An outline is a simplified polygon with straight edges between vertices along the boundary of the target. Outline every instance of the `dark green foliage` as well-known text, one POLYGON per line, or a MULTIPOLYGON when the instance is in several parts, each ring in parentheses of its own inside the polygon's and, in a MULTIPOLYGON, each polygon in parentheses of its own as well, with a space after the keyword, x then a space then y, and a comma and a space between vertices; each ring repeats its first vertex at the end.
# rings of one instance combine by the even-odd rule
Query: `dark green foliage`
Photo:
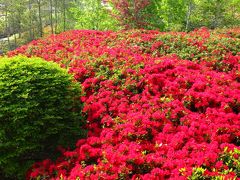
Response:
POLYGON ((55 63, 45 61, 39 58, 29 58, 21 56, 17 56, 12 58, 0 58, 0 174, 4 174, 8 179, 24 179, 24 174, 33 161, 40 160, 47 157, 54 158, 55 150, 58 145, 73 147, 75 140, 83 136, 86 132, 80 128, 84 124, 81 114, 82 105, 80 101, 80 96, 81 90, 79 84, 73 82, 73 78, 66 70, 61 68, 55 63))

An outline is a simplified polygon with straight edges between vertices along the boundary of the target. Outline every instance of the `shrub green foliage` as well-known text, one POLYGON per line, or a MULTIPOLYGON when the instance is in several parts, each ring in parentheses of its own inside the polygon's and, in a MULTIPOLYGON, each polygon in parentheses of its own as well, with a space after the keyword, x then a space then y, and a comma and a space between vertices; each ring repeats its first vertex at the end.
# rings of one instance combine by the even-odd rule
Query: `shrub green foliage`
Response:
POLYGON ((23 176, 33 161, 39 160, 43 158, 50 157, 53 159, 57 145, 68 146, 73 146, 76 140, 84 135, 85 131, 80 129, 83 124, 83 119, 81 115, 81 110, 82 106, 80 100, 81 89, 79 84, 73 82, 73 78, 66 70, 61 68, 55 63, 45 61, 39 58, 29 58, 22 56, 18 56, 11 58, 0 58, 0 173, 9 178, 18 179, 23 179, 23 176))

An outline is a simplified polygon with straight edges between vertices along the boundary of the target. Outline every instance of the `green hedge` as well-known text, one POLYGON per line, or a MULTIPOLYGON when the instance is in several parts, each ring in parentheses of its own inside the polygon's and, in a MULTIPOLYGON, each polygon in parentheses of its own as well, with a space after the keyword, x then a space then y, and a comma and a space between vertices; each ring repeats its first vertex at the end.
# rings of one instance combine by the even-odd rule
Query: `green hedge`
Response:
POLYGON ((81 90, 80 85, 73 81, 72 75, 68 74, 66 69, 60 68, 58 64, 45 61, 39 58, 29 58, 22 56, 11 57, 13 58, 0 57, 0 173, 10 179, 24 179, 25 172, 34 161, 49 157, 53 158, 58 145, 73 147, 75 142, 78 138, 82 137, 87 133, 81 128, 84 123, 81 113, 82 104, 80 101, 81 90))

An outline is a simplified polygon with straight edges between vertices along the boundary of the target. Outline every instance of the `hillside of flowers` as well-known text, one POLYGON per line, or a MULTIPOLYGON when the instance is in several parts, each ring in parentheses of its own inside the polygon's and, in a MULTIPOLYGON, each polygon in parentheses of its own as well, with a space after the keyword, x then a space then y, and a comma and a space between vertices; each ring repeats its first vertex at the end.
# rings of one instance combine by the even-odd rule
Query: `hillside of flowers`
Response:
POLYGON ((210 179, 214 178, 233 179, 240 179, 240 61, 240 28, 213 31, 203 28, 188 33, 182 32, 164 32, 141 30, 137 30, 114 32, 106 31, 74 30, 51 36, 47 38, 33 41, 29 44, 8 53, 8 56, 23 54, 30 57, 35 56, 59 63, 63 68, 67 68, 81 84, 84 91, 80 100, 84 103, 83 113, 87 120, 88 137, 77 141, 75 149, 60 149, 62 155, 55 161, 48 159, 35 163, 28 172, 27 179, 59 179, 64 180, 87 179, 140 179, 144 180, 155 179, 210 179))

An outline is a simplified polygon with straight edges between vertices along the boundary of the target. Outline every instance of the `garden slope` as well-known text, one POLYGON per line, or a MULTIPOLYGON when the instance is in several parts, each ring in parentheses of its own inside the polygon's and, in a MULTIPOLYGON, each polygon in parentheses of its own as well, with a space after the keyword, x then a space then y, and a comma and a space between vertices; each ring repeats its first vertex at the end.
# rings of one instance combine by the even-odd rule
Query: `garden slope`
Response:
POLYGON ((188 33, 166 33, 142 30, 115 32, 83 31, 77 30, 67 32, 44 39, 34 41, 11 52, 7 55, 24 54, 28 56, 38 56, 50 61, 54 61, 69 69, 77 81, 81 82, 84 93, 81 99, 84 103, 84 112, 88 121, 88 138, 79 140, 74 150, 63 150, 63 155, 55 162, 48 160, 36 163, 28 173, 28 177, 33 179, 39 176, 49 179, 93 179, 157 179, 181 179, 217 176, 223 176, 227 178, 240 177, 240 113, 240 48, 239 29, 233 29, 222 32, 210 32, 205 28, 188 33))

